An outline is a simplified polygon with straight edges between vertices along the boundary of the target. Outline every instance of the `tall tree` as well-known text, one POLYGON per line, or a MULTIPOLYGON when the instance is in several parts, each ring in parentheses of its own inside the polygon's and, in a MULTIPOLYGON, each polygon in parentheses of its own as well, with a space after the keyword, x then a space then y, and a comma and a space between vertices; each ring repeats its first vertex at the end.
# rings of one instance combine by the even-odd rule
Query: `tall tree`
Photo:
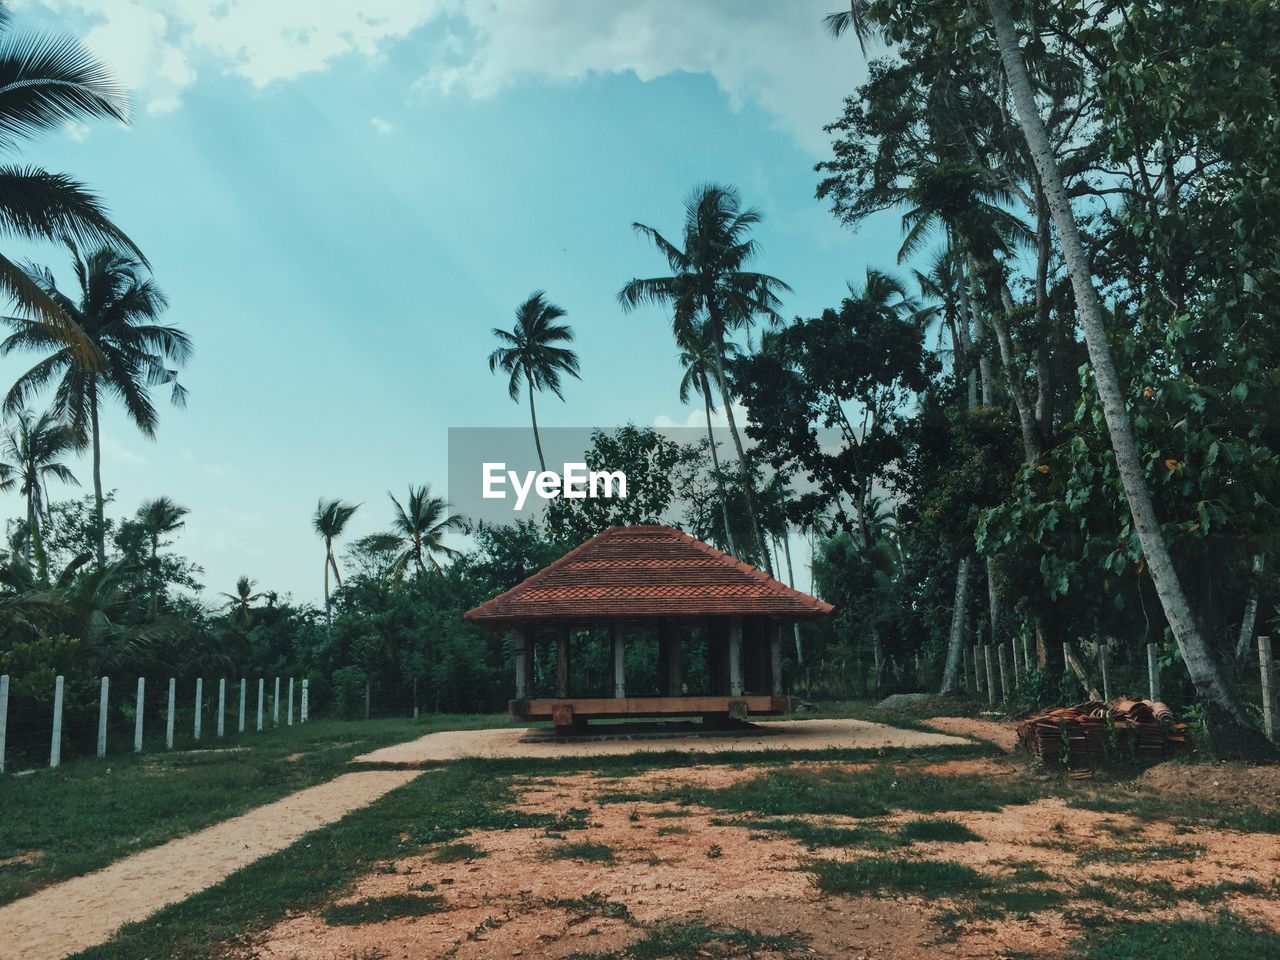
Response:
POLYGON ((255 592, 256 582, 247 576, 240 576, 236 583, 235 593, 220 592, 220 596, 226 598, 226 603, 230 610, 231 615, 241 627, 248 627, 252 620, 252 604, 265 596, 263 592, 255 592))
POLYGON ((1200 700, 1205 707, 1211 739, 1217 755, 1241 757, 1274 756, 1276 752, 1226 684, 1192 612, 1175 567, 1149 490, 1140 452, 1107 335, 1103 307, 1054 150, 1038 108, 1035 93, 1019 43, 1017 26, 1009 0, 989 0, 1000 58, 1016 108, 1020 126, 1033 159, 1071 281, 1089 355, 1090 364, 1119 473, 1136 532, 1161 604, 1200 700))
POLYGON ((331 608, 330 571, 332 573, 337 586, 341 586, 341 578, 333 548, 334 541, 341 536, 347 524, 360 505, 345 503, 338 499, 328 500, 321 498, 313 518, 313 526, 317 533, 324 539, 326 552, 324 582, 324 592, 326 615, 331 624, 331 608))
POLYGON ((160 552, 162 538, 182 528, 185 524, 185 518, 190 512, 188 508, 179 505, 166 495, 142 502, 136 514, 136 519, 147 539, 149 550, 148 562, 151 598, 151 614, 153 621, 159 613, 159 599, 162 588, 160 552))
POLYGON ((575 352, 562 344, 572 343, 573 331, 568 325, 555 322, 566 316, 566 311, 547 300, 544 291, 536 291, 517 308, 515 323, 511 331, 495 327, 492 332, 501 345, 490 354, 488 361, 492 373, 500 369, 509 376, 509 393, 513 401, 519 401, 522 384, 526 387, 540 469, 547 470, 539 434, 534 397, 536 392, 549 388, 562 402, 561 375, 566 373, 580 379, 578 358, 575 352))
MULTIPOLYGON (((63 128, 68 123, 100 119, 127 121, 126 99, 106 68, 74 38, 38 33, 14 34, 9 7, 0 5, 0 148, 13 155, 25 142, 42 133, 63 128)), ((141 258, 137 248, 110 219, 97 197, 73 177, 28 165, 0 165, 0 228, 8 237, 117 247, 141 258)), ((92 366, 99 361, 91 343, 85 338, 74 317, 18 264, 0 253, 0 291, 12 299, 21 315, 44 324, 66 341, 84 365, 92 366)))
POLYGON ((47 503, 47 482, 51 478, 78 485, 78 480, 62 460, 76 448, 78 442, 75 433, 48 411, 37 417, 28 410, 18 412, 15 423, 5 431, 2 449, 5 461, 0 463, 0 491, 16 490, 27 502, 27 530, 24 553, 29 566, 33 555, 38 568, 36 577, 42 581, 46 575, 46 558, 41 535, 41 522, 47 503))
POLYGON ((14 331, 0 345, 0 356, 20 352, 43 353, 45 357, 18 378, 4 399, 3 408, 8 414, 26 407, 33 396, 47 386, 54 385, 53 411, 92 444, 94 494, 97 527, 96 546, 98 567, 105 565, 105 526, 103 514, 100 409, 107 396, 120 400, 130 421, 148 438, 154 438, 159 416, 151 398, 151 387, 170 385, 172 403, 184 407, 187 393, 179 383, 177 369, 188 361, 193 350, 189 336, 175 326, 156 322, 168 304, 138 258, 104 247, 86 255, 72 245, 73 269, 79 291, 75 300, 60 290, 49 268, 29 264, 29 278, 75 322, 93 348, 93 358, 86 358, 75 339, 40 321, 14 316, 0 318, 14 331))
POLYGON ((677 343, 692 324, 699 323, 711 349, 712 373, 723 402, 730 433, 735 446, 747 508, 759 555, 772 574, 769 552, 755 510, 751 479, 751 462, 741 440, 733 409, 734 397, 726 376, 727 344, 732 333, 762 317, 780 323, 780 294, 791 289, 776 277, 746 269, 759 253, 759 245, 750 233, 762 220, 761 212, 753 208, 744 208, 735 188, 709 182, 697 187, 686 200, 682 248, 651 227, 637 222, 632 225, 637 234, 649 240, 667 261, 671 275, 630 280, 620 291, 617 298, 626 312, 648 303, 670 308, 677 343))
MULTIPOLYGON (((708 448, 711 457, 725 533, 725 545, 729 554, 737 556, 737 551, 734 543, 727 495, 718 455, 718 445, 714 436, 712 416, 715 407, 710 380, 711 372, 715 362, 712 348, 707 341, 700 325, 692 324, 678 334, 680 350, 680 361, 684 371, 679 387, 679 400, 687 404, 692 393, 702 397, 705 412, 708 448)), ((729 347, 736 352, 736 345, 731 343, 729 347)))
POLYGON ((400 542, 401 550, 393 563, 393 577, 402 577, 410 564, 414 564, 420 573, 425 572, 428 559, 438 573, 441 569, 435 554, 456 555, 457 551, 444 543, 445 534, 452 532, 466 532, 466 521, 462 516, 449 514, 450 506, 442 497, 432 496, 428 485, 416 486, 410 485, 406 502, 402 505, 393 494, 387 493, 396 509, 393 519, 393 530, 400 542))

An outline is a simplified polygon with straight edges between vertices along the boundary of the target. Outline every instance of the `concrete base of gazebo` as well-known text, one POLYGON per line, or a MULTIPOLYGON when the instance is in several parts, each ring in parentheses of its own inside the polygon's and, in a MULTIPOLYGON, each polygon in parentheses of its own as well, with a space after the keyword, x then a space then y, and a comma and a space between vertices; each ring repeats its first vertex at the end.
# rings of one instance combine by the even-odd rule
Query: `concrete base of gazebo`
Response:
POLYGON ((742 721, 753 716, 773 716, 788 713, 791 708, 791 698, 787 696, 765 695, 745 695, 741 696, 702 696, 603 698, 546 698, 509 701, 509 713, 515 718, 533 721, 552 721, 557 729, 570 730, 594 719, 626 719, 690 717, 702 717, 705 721, 724 717, 742 721))

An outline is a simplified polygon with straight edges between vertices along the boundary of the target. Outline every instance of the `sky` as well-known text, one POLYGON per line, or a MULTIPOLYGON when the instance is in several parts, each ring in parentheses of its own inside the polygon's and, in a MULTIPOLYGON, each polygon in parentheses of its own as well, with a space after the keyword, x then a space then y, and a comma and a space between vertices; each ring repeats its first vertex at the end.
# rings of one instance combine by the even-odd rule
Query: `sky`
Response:
MULTIPOLYGON (((163 406, 157 439, 147 441, 114 409, 104 416, 103 484, 118 491, 112 514, 130 514, 145 499, 165 493, 192 511, 176 547, 202 566, 208 595, 231 590, 238 575, 302 602, 321 596, 323 547, 310 525, 318 497, 360 502, 348 539, 387 528, 393 508, 386 495, 423 482, 444 494, 448 427, 524 427, 529 413, 487 368, 494 326, 510 326, 516 305, 538 288, 567 310, 583 375, 538 405, 541 424, 580 427, 700 422, 701 410, 679 405, 679 371, 666 317, 654 308, 624 316, 615 295, 631 277, 661 274, 665 263, 630 227, 637 220, 678 236, 683 198, 701 181, 730 183, 764 213, 759 267, 792 285, 783 313, 809 316, 837 303, 868 265, 892 269, 900 231, 889 217, 849 233, 812 197, 829 139, 822 131, 866 73, 856 42, 831 40, 820 22, 838 0, 636 0, 624 5, 585 0, 383 0, 346 4, 290 0, 18 0, 14 27, 72 32, 109 64, 131 93, 132 123, 77 125, 29 145, 20 160, 73 174, 104 197, 116 221, 143 249, 170 304, 166 318, 192 335, 196 354, 181 378, 191 394, 186 410, 163 406)), ((67 272, 62 250, 11 245, 6 250, 67 272)), ((0 379, 8 385, 34 358, 0 359, 0 379)), ((88 491, 91 472, 86 458, 72 465, 88 491)), ((4 496, 7 516, 23 510, 16 496, 4 496)), ((54 499, 84 492, 57 485, 54 499)))

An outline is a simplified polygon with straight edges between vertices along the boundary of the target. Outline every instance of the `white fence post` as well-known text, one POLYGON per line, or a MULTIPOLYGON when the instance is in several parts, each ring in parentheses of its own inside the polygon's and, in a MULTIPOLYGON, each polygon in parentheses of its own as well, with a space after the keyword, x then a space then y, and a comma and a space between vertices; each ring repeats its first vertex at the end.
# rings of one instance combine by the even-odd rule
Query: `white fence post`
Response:
POLYGON ((5 764, 5 752, 7 732, 7 720, 9 693, 9 674, 0 675, 0 774, 4 774, 5 764))
POLYGON ((245 677, 240 678, 239 691, 238 732, 242 734, 245 732, 246 713, 246 704, 247 682, 245 677))
POLYGON ((176 698, 176 679, 172 677, 169 680, 166 733, 166 749, 173 750, 174 738, 176 698))
POLYGON ((274 683, 273 717, 272 726, 278 728, 280 719, 280 677, 276 676, 274 683))
POLYGON ((1029 647, 1029 642, 1025 634, 1021 637, 1023 653, 1023 661, 1025 672, 1030 673, 1032 669, 1031 659, 1029 647))
POLYGON ((997 701, 995 669, 991 653, 991 645, 988 644, 983 647, 983 655, 988 698, 988 703, 993 706, 997 701))
POLYGON ((57 675, 55 682, 55 688, 53 712, 53 725, 49 767, 54 768, 59 766, 60 762, 64 689, 64 679, 63 675, 57 675))
POLYGON ((265 679, 260 677, 258 685, 258 693, 256 723, 256 728, 258 732, 262 732, 264 725, 264 709, 265 687, 265 679))
POLYGON ((1149 643, 1147 647, 1150 690, 1150 700, 1155 701, 1160 701, 1160 677, 1157 650, 1157 644, 1149 643))
POLYGON ((100 681, 100 696, 96 756, 100 759, 105 758, 106 750, 107 719, 109 704, 109 678, 104 676, 100 681))
POLYGON ((1010 639, 1008 646, 1011 660, 1014 685, 1017 686, 1019 682, 1021 673, 1017 648, 1015 640, 1010 639))
POLYGON ((203 682, 201 677, 196 679, 195 702, 195 712, 193 730, 194 740, 199 741, 201 736, 202 716, 203 682))
POLYGON ((226 696, 226 683, 225 678, 219 678, 218 703, 218 712, 216 726, 216 733, 218 738, 222 738, 224 734, 225 702, 226 696))
POLYGON ((144 703, 145 683, 144 678, 139 677, 137 683, 135 717, 134 744, 134 752, 141 754, 143 747, 144 703))
POLYGON ((303 724, 308 721, 309 692, 309 679, 303 678, 301 685, 301 691, 300 720, 303 724))
POLYGON ((294 678, 290 677, 288 681, 288 693, 286 718, 286 723, 289 727, 293 725, 294 692, 295 686, 294 678))
POLYGON ((1104 700, 1109 704, 1111 701, 1111 691, 1109 679, 1108 660, 1108 648, 1105 642, 1099 645, 1099 660, 1102 679, 1104 700))
POLYGON ((998 667, 1001 689, 1001 702, 1004 703, 1009 700, 1009 693, 1008 668, 1006 663, 1005 648, 1003 644, 996 645, 998 667))
POLYGON ((1275 672, 1271 637, 1259 635, 1258 639, 1263 705, 1263 725, 1266 736, 1271 739, 1275 739, 1276 731, 1275 672))

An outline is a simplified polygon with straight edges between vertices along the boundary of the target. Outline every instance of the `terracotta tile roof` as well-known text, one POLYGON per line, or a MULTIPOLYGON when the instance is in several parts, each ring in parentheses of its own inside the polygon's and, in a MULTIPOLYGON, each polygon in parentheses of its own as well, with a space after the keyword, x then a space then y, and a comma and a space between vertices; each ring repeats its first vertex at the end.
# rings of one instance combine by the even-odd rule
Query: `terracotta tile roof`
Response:
POLYGON ((833 606, 786 586, 766 574, 671 527, 653 526, 610 527, 506 592, 467 612, 464 619, 484 626, 498 626, 524 620, 594 619, 645 617, 694 617, 704 615, 765 615, 790 619, 823 617, 833 612, 833 606))

